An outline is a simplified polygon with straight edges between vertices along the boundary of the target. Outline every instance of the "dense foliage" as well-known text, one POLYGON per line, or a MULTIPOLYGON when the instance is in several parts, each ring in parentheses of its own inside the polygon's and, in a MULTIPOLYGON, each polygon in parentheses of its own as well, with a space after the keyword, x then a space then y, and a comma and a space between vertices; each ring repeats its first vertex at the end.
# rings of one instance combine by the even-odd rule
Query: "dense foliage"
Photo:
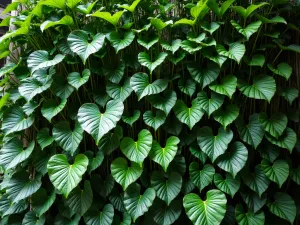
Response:
POLYGON ((299 116, 297 82, 291 82, 296 75, 299 87, 299 76, 287 60, 299 54, 300 1, 272 0, 262 3, 243 0, 218 1, 214 0, 187 1, 147 0, 100 0, 92 2, 84 0, 18 0, 8 6, 5 13, 18 9, 19 15, 6 18, 0 26, 15 26, 0 39, 0 58, 9 56, 10 61, 0 71, 1 100, 0 201, 1 224, 54 225, 128 225, 132 224, 159 225, 181 224, 210 225, 226 225, 299 224, 300 186, 300 147, 297 141, 299 116))

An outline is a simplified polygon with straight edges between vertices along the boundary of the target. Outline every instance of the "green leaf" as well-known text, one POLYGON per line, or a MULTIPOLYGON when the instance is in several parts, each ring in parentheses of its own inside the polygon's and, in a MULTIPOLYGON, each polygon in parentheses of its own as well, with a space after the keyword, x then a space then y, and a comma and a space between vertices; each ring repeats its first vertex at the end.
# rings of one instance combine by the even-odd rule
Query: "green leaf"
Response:
POLYGON ((86 213, 84 217, 84 220, 87 225, 111 225, 113 221, 114 215, 114 209, 113 205, 109 204, 106 204, 103 208, 103 210, 101 211, 95 210, 91 210, 86 213))
POLYGON ((209 0, 207 4, 210 8, 219 18, 222 17, 229 8, 235 1, 236 0, 227 0, 221 4, 221 7, 218 7, 218 4, 216 0, 209 0))
POLYGON ((4 43, 7 39, 18 36, 23 35, 24 35, 28 34, 29 30, 29 26, 24 26, 11 32, 8 32, 2 36, 1 36, 0 40, 0 44, 4 43))
POLYGON ((140 2, 142 0, 135 0, 130 6, 126 5, 120 5, 119 7, 127 10, 131 12, 131 13, 135 13, 134 12, 137 6, 140 2))
POLYGON ((234 178, 238 173, 245 165, 248 158, 248 151, 246 147, 240 142, 236 141, 231 144, 225 153, 218 158, 217 162, 216 162, 219 167, 225 171, 230 173, 234 178))
MULTIPOLYGON (((300 46, 295 44, 287 45, 289 46, 284 46, 280 44, 276 41, 274 41, 280 48, 281 50, 286 51, 292 51, 298 53, 300 53, 300 46)), ((1 37, 0 39, 0 44, 1 42, 1 37)))
POLYGON ((160 52, 156 57, 154 60, 150 57, 148 53, 144 52, 142 52, 138 54, 138 60, 140 64, 148 68, 150 72, 151 75, 155 68, 162 64, 168 55, 168 54, 164 52, 160 52))
POLYGON ((167 41, 161 41, 161 43, 160 43, 163 49, 168 50, 166 51, 171 51, 173 54, 174 55, 177 50, 181 47, 181 41, 180 39, 176 39, 172 41, 170 45, 167 41))
POLYGON ((84 184, 84 189, 82 189, 78 186, 71 192, 66 201, 66 203, 70 209, 81 215, 81 216, 85 214, 87 210, 91 207, 93 200, 93 194, 91 186, 89 181, 85 181, 84 184))
POLYGON ((195 144, 190 145, 189 150, 193 156, 194 155, 196 158, 200 159, 200 160, 204 165, 207 159, 207 155, 200 149, 199 145, 195 143, 195 144))
POLYGON ((150 20, 152 26, 155 27, 156 30, 160 32, 161 31, 168 26, 174 23, 173 22, 172 20, 171 20, 164 22, 160 19, 158 18, 151 18, 151 22, 150 20))
POLYGON ((125 11, 119 11, 112 15, 110 14, 112 13, 106 12, 96 11, 98 12, 93 13, 91 16, 100 18, 105 20, 110 23, 114 26, 116 27, 121 17, 125 11))
POLYGON ((181 42, 181 46, 183 50, 187 51, 188 53, 193 54, 197 52, 203 48, 204 47, 192 41, 188 40, 185 40, 181 42))
POLYGON ((264 159, 263 159, 261 163, 261 168, 265 175, 271 180, 279 185, 279 187, 282 187, 283 184, 287 179, 289 175, 289 166, 286 161, 282 160, 277 160, 272 163, 274 164, 271 164, 268 160, 264 159))
POLYGON ((265 135, 268 141, 275 145, 279 146, 279 147, 287 149, 292 153, 294 147, 295 147, 297 140, 297 136, 295 132, 295 131, 290 128, 287 127, 281 136, 277 139, 267 133, 265 135))
POLYGON ((73 72, 68 75, 67 79, 69 84, 78 90, 81 86, 88 82, 89 78, 91 74, 90 70, 88 69, 84 69, 82 73, 82 77, 79 72, 73 72))
POLYGON ((88 172, 90 173, 99 167, 102 163, 104 159, 104 155, 103 151, 99 150, 96 154, 96 156, 94 156, 94 152, 90 151, 86 151, 85 154, 88 158, 89 159, 88 172))
POLYGON ((54 26, 61 25, 69 26, 73 25, 74 22, 73 21, 72 17, 67 15, 68 16, 65 16, 59 20, 55 21, 48 20, 42 23, 40 26, 41 31, 43 32, 47 29, 54 26))
POLYGON ((274 112, 270 118, 269 118, 267 114, 268 113, 260 113, 259 116, 259 121, 265 131, 272 135, 274 137, 278 139, 283 133, 287 126, 288 120, 285 114, 278 112, 275 113, 274 112))
POLYGON ((131 163, 131 167, 128 166, 128 164, 127 160, 121 157, 120 157, 116 159, 111 163, 111 173, 114 178, 118 184, 119 183, 123 188, 123 190, 126 190, 129 185, 133 183, 140 177, 142 173, 142 169, 137 163, 133 162, 131 163))
POLYGON ((34 212, 39 216, 43 215, 44 213, 48 211, 55 201, 56 197, 55 189, 52 190, 49 196, 47 194, 46 190, 42 188, 40 188, 37 192, 32 195, 32 207, 34 212))
POLYGON ((146 125, 150 126, 151 127, 156 131, 157 131, 159 127, 160 127, 165 123, 166 117, 165 113, 161 111, 156 111, 156 115, 154 116, 152 111, 148 110, 143 115, 143 119, 146 125))
POLYGON ((298 98, 299 94, 299 90, 297 88, 289 87, 285 87, 287 88, 279 89, 278 94, 286 99, 289 103, 289 105, 292 105, 293 101, 297 98, 298 98))
POLYGON ((141 37, 137 39, 138 44, 142 45, 144 47, 148 50, 155 44, 159 41, 159 37, 156 35, 154 36, 152 38, 152 36, 149 38, 141 37))
POLYGON ((129 46, 133 41, 135 37, 134 33, 132 32, 128 32, 124 33, 123 38, 118 32, 114 31, 113 31, 106 36, 109 41, 114 48, 117 54, 120 50, 121 50, 129 46))
POLYGON ((82 1, 80 0, 67 0, 67 1, 66 5, 71 9, 72 9, 78 4, 82 1))
POLYGON ((204 68, 198 64, 189 64, 187 67, 187 68, 193 79, 199 83, 201 88, 203 89, 208 85, 217 79, 219 75, 220 69, 213 64, 208 64, 210 65, 206 68, 204 68))
POLYGON ((193 193, 186 195, 183 200, 183 205, 185 209, 187 215, 194 225, 210 225, 212 224, 217 225, 221 224, 226 212, 226 205, 227 201, 226 197, 222 192, 218 190, 212 189, 206 193, 206 200, 204 201, 197 195, 193 193))
POLYGON ((211 114, 215 111, 219 109, 222 105, 224 101, 224 96, 218 94, 214 92, 211 92, 211 96, 209 98, 206 92, 202 91, 198 93, 197 97, 200 107, 208 114, 209 118, 211 114))
POLYGON ((231 8, 240 15, 246 20, 252 13, 261 7, 262 7, 269 4, 270 3, 262 2, 264 3, 256 4, 258 5, 252 4, 246 9, 241 6, 232 6, 231 8))
POLYGON ((79 5, 76 7, 76 10, 82 13, 86 14, 90 14, 90 13, 95 5, 96 5, 98 1, 92 1, 94 2, 89 2, 85 4, 79 5))
POLYGON ((6 74, 8 74, 14 71, 18 66, 17 64, 13 63, 8 63, 4 65, 0 70, 0 77, 1 77, 6 74))
POLYGON ((128 124, 132 127, 134 123, 138 120, 140 116, 140 112, 139 110, 135 110, 135 112, 134 110, 132 116, 130 116, 122 115, 122 120, 123 122, 128 124))
POLYGON ((196 89, 196 84, 197 84, 194 80, 190 79, 180 79, 178 82, 178 87, 180 91, 190 96, 190 97, 195 93, 196 89))
POLYGON ((151 179, 151 186, 156 192, 156 196, 168 204, 166 205, 170 205, 171 202, 177 197, 180 192, 182 185, 182 178, 180 174, 176 172, 171 173, 167 175, 164 175, 163 173, 156 171, 155 170, 152 174, 151 179))
POLYGON ((287 24, 286 20, 282 17, 280 16, 276 16, 270 19, 267 18, 261 15, 256 15, 257 18, 265 24, 271 24, 280 23, 287 24))
POLYGON ((239 107, 234 104, 229 104, 227 105, 226 105, 224 110, 221 108, 213 113, 213 115, 214 119, 220 123, 224 128, 225 129, 229 124, 233 123, 234 119, 235 121, 239 114, 239 107))
POLYGON ((208 87, 212 90, 220 94, 228 96, 231 99, 236 90, 237 83, 237 79, 235 76, 231 75, 228 75, 223 77, 220 84, 212 84, 208 87))
MULTIPOLYGON (((33 100, 28 102, 24 104, 22 108, 24 112, 27 116, 29 116, 33 114, 36 108, 38 108, 43 101, 45 99, 42 99, 38 102, 33 100)), ((0 108, 1 110, 1 106, 0 108)))
POLYGON ((81 30, 76 30, 69 34, 67 41, 71 50, 75 53, 82 59, 84 65, 86 61, 91 54, 95 53, 101 49, 104 45, 105 41, 105 35, 99 33, 92 37, 92 40, 90 41, 89 35, 90 34, 85 31, 81 30))
POLYGON ((106 111, 103 113, 100 112, 98 106, 92 103, 87 103, 83 105, 79 108, 78 115, 78 120, 82 128, 88 133, 92 135, 97 145, 101 138, 112 129, 116 127, 117 122, 121 119, 122 113, 123 115, 124 106, 122 102, 118 100, 112 100, 106 103, 106 111))
POLYGON ((23 225, 44 225, 44 224, 46 220, 45 215, 37 216, 34 211, 30 211, 26 213, 23 219, 22 224, 23 225))
POLYGON ((203 56, 207 58, 213 62, 214 62, 219 65, 220 69, 221 68, 223 64, 224 64, 227 59, 227 57, 219 55, 217 52, 213 51, 210 51, 212 50, 208 48, 204 48, 202 52, 203 56))
POLYGON ((176 154, 178 149, 178 145, 180 141, 179 138, 175 137, 176 136, 172 136, 168 138, 166 142, 165 147, 162 148, 160 144, 156 141, 155 140, 153 141, 151 150, 149 154, 149 156, 152 160, 161 165, 165 172, 167 171, 169 165, 174 158, 176 154))
POLYGON ((86 172, 88 164, 88 159, 85 155, 81 154, 77 155, 74 160, 74 164, 69 164, 66 155, 62 154, 58 154, 53 156, 52 156, 48 162, 47 167, 50 180, 55 187, 57 189, 67 198, 71 191, 79 184, 82 179, 83 174, 86 172))
POLYGON ((230 129, 224 130, 223 128, 219 128, 218 133, 217 135, 214 135, 213 130, 209 127, 204 127, 199 130, 199 134, 197 138, 198 144, 203 152, 214 162, 220 155, 224 154, 228 147, 228 145, 231 141, 233 137, 233 133, 230 129))
POLYGON ((261 198, 253 191, 249 190, 245 191, 241 191, 241 195, 243 199, 243 200, 247 205, 250 211, 254 211, 252 212, 256 213, 265 205, 266 201, 266 195, 263 194, 261 198))
POLYGON ((125 63, 121 62, 122 63, 118 63, 117 66, 115 64, 109 67, 103 67, 103 72, 104 74, 108 79, 110 81, 113 83, 118 84, 122 79, 124 75, 125 69, 125 63))
POLYGON ((208 32, 212 35, 215 31, 219 29, 220 25, 219 23, 214 22, 208 23, 206 20, 201 26, 202 29, 208 32))
POLYGON ((246 51, 245 45, 237 42, 235 42, 230 44, 229 43, 229 48, 228 52, 227 49, 223 46, 218 44, 216 47, 217 52, 221 55, 229 58, 236 61, 239 64, 244 55, 246 51))
POLYGON ((181 19, 177 21, 176 21, 174 25, 181 25, 179 24, 185 25, 189 25, 193 27, 194 27, 197 21, 195 20, 191 20, 184 18, 182 19, 181 19))
POLYGON ((268 64, 268 67, 273 73, 283 77, 287 80, 289 79, 292 73, 292 67, 286 63, 281 63, 277 65, 277 69, 275 68, 270 64, 268 64))
POLYGON ((211 184, 215 173, 215 170, 213 166, 209 164, 204 165, 204 167, 200 169, 200 167, 198 163, 194 162, 192 162, 189 167, 189 172, 191 181, 200 189, 200 192, 206 187, 210 184, 211 184))
POLYGON ((158 95, 152 95, 147 97, 147 99, 153 107, 163 111, 167 116, 171 110, 174 106, 176 102, 177 98, 176 92, 172 90, 165 90, 162 95, 156 94, 158 95))
POLYGON ((56 8, 63 9, 65 8, 65 0, 44 0, 39 4, 45 5, 56 8))
POLYGON ((33 77, 28 77, 30 78, 23 79, 21 82, 21 84, 18 89, 19 92, 27 101, 28 102, 32 99, 37 95, 41 93, 50 88, 51 85, 53 81, 54 80, 50 79, 45 82, 41 82, 35 78, 33 77))
POLYGON ((190 13, 192 17, 196 20, 200 19, 204 19, 203 18, 209 11, 209 9, 207 5, 208 0, 200 0, 197 4, 197 5, 191 8, 190 13))
POLYGON ((11 203, 16 203, 30 196, 36 192, 41 186, 42 185, 41 178, 38 174, 34 179, 29 179, 29 173, 28 173, 24 170, 14 174, 11 178, 8 184, 6 190, 7 195, 8 193, 8 198, 13 202, 11 203))
POLYGON ((175 114, 179 121, 187 125, 190 129, 191 130, 194 126, 195 124, 199 122, 204 114, 204 112, 200 107, 200 105, 198 99, 194 99, 191 103, 192 103, 192 106, 190 108, 186 106, 186 105, 182 100, 178 100, 173 108, 173 110, 175 114))
POLYGON ((8 4, 4 10, 2 11, 2 15, 4 15, 10 13, 12 11, 13 11, 17 10, 20 3, 18 2, 13 2, 9 4, 8 4))
POLYGON ((236 194, 240 187, 240 180, 236 178, 233 178, 231 174, 227 173, 226 174, 226 179, 223 178, 222 175, 221 175, 217 173, 217 174, 214 175, 214 183, 218 189, 228 194, 233 198, 235 194, 236 194))
POLYGON ((245 124, 241 117, 236 120, 236 125, 241 139, 245 142, 252 146, 256 149, 261 142, 263 138, 264 134, 264 131, 260 123, 259 122, 259 115, 257 114, 253 114, 249 117, 249 121, 248 124, 245 124))
POLYGON ((264 225, 265 223, 265 216, 263 211, 259 213, 254 213, 250 211, 246 212, 244 210, 243 206, 240 204, 238 204, 235 209, 235 214, 238 225, 264 225))
POLYGON ((274 197, 275 201, 273 202, 269 202, 268 205, 270 212, 274 214, 283 219, 284 219, 292 224, 293 224, 294 221, 296 217, 296 206, 294 201, 288 194, 280 192, 277 192, 274 197))
MULTIPOLYGON (((194 42, 199 44, 202 43, 202 40, 203 42, 206 36, 206 34, 204 33, 200 33, 199 35, 193 32, 188 32, 187 37, 188 41, 194 42)), ((190 42, 185 42, 188 43, 190 42)))
POLYGON ((26 149, 23 148, 23 144, 21 140, 17 138, 13 138, 7 142, 3 144, 3 145, 0 152, 0 164, 7 170, 15 167, 19 165, 27 159, 29 158, 32 153, 34 149, 35 145, 34 141, 31 142, 26 149))
POLYGON ((67 99, 62 99, 60 103, 57 106, 57 101, 55 99, 51 99, 44 102, 42 107, 41 110, 43 116, 51 123, 51 119, 57 115, 63 110, 67 103, 67 99))
POLYGON ((175 200, 171 202, 169 206, 167 204, 163 204, 161 201, 155 201, 153 206, 152 207, 154 211, 153 213, 154 215, 153 220, 159 225, 169 225, 174 224, 174 223, 179 217, 181 213, 182 203, 183 202, 178 199, 175 199, 175 200))
POLYGON ((130 85, 137 95, 139 101, 144 97, 149 95, 158 94, 164 91, 167 87, 168 83, 166 80, 162 79, 158 79, 156 80, 152 83, 149 82, 149 78, 147 74, 139 72, 133 75, 130 80, 130 85))
POLYGON ((248 172, 243 173, 241 177, 242 177, 243 181, 247 186, 258 194, 261 199, 262 194, 266 191, 269 186, 270 182, 269 180, 264 173, 261 167, 261 165, 257 165, 254 169, 254 172, 246 171, 248 172))
POLYGON ((27 60, 28 68, 30 69, 31 73, 33 73, 38 70, 40 69, 47 68, 54 66, 60 63, 64 60, 65 56, 64 55, 58 54, 51 60, 49 60, 49 54, 47 51, 41 50, 39 50, 34 52, 29 55, 27 60))
POLYGON ((255 54, 249 62, 247 62, 249 66, 258 66, 263 67, 263 66, 265 63, 265 56, 260 54, 256 54, 256 56, 255 54))
POLYGON ((300 166, 296 167, 298 168, 290 168, 290 176, 293 181, 297 184, 300 185, 300 166))
POLYGON ((260 27, 262 23, 260 20, 251 23, 244 28, 238 24, 235 20, 231 20, 231 23, 234 28, 240 33, 245 36, 248 41, 252 35, 257 32, 260 27))
POLYGON ((49 128, 45 127, 40 130, 39 131, 37 134, 37 138, 36 138, 38 143, 40 146, 42 150, 53 143, 54 139, 54 137, 50 136, 50 132, 49 128))
POLYGON ((144 160, 148 155, 151 149, 153 139, 151 134, 148 130, 144 129, 139 132, 137 141, 135 141, 131 138, 127 137, 123 138, 120 144, 120 148, 124 155, 131 161, 140 164, 142 164, 144 160))
POLYGON ((70 125, 67 121, 63 121, 54 125, 53 131, 52 131, 54 139, 59 146, 72 155, 75 153, 81 142, 83 138, 83 130, 78 122, 75 123, 74 129, 71 129, 70 125))
POLYGON ((1 129, 4 133, 6 135, 10 134, 15 132, 24 130, 32 126, 32 125, 34 121, 34 116, 26 117, 26 116, 21 107, 17 106, 14 106, 9 108, 4 112, 3 117, 2 125, 1 129))

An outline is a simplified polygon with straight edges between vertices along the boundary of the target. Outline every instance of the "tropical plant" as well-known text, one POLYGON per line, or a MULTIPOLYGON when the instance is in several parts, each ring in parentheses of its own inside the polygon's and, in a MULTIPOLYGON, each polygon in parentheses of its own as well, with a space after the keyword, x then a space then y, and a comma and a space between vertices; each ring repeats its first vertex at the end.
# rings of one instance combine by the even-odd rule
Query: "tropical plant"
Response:
POLYGON ((132 224, 161 225, 181 224, 210 225, 226 225, 300 224, 300 190, 299 91, 300 85, 299 67, 300 1, 270 0, 262 2, 239 0, 188 0, 184 1, 150 0, 38 0, 18 0, 7 6, 5 12, 18 11, 18 16, 9 16, 1 22, 0 26, 13 26, 0 40, 0 59, 8 57, 8 63, 0 69, 1 86, 0 115, 1 134, 0 145, 0 224, 53 225, 128 225, 132 224))

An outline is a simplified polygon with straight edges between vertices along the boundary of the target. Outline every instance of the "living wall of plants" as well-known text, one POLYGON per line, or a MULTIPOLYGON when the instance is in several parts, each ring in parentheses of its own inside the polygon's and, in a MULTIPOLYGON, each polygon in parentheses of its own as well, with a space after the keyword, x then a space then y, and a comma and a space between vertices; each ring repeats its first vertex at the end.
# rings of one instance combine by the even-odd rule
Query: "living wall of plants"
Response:
POLYGON ((18 0, 7 6, 5 13, 18 10, 18 16, 8 16, 0 25, 10 27, 10 31, 0 38, 0 58, 8 57, 9 61, 0 71, 1 98, 0 103, 1 133, 0 168, 0 224, 48 225, 128 225, 132 224, 151 225, 191 224, 200 225, 252 225, 299 224, 300 188, 299 105, 298 94, 300 85, 299 64, 299 47, 300 1, 274 0, 262 2, 239 0, 188 0, 184 1, 150 0, 100 0, 96 1, 78 0, 18 0))

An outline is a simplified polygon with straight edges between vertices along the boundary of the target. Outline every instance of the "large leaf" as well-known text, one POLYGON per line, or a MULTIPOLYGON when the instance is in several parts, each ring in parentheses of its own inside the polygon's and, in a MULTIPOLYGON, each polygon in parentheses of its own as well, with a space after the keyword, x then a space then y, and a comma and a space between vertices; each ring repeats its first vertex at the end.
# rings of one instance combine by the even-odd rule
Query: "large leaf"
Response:
POLYGON ((158 66, 162 64, 168 55, 167 53, 163 52, 159 53, 154 60, 153 58, 152 60, 152 56, 151 58, 148 53, 144 52, 140 52, 138 56, 138 60, 140 64, 148 68, 150 72, 151 75, 152 73, 158 66))
POLYGON ((273 202, 269 202, 268 205, 270 211, 274 214, 286 220, 291 223, 292 225, 296 217, 296 206, 294 201, 288 194, 280 192, 277 192, 274 197, 275 201, 273 202))
POLYGON ((240 182, 239 178, 233 178, 231 174, 227 173, 226 174, 226 179, 223 178, 222 175, 218 174, 215 174, 214 177, 214 182, 217 188, 222 191, 228 194, 233 198, 237 191, 239 190, 240 186, 240 182))
POLYGON ((4 143, 1 149, 0 154, 0 165, 1 165, 6 169, 10 169, 15 167, 19 165, 24 161, 29 158, 29 157, 32 153, 34 149, 35 145, 34 141, 32 141, 26 149, 23 149, 23 144, 21 140, 17 138, 12 139, 6 143, 4 143))
POLYGON ((67 79, 69 84, 78 90, 81 86, 88 82, 89 78, 91 74, 90 70, 88 69, 84 69, 82 73, 82 77, 79 72, 73 72, 68 75, 67 79))
POLYGON ((123 190, 126 190, 129 185, 133 183, 140 177, 142 173, 142 169, 138 164, 133 162, 131 163, 131 167, 128 166, 128 164, 127 160, 121 157, 120 157, 116 159, 111 163, 111 173, 114 178, 123 188, 123 190))
POLYGON ((167 203, 167 205, 171 205, 169 204, 177 197, 180 192, 182 185, 182 178, 180 174, 175 172, 166 175, 160 172, 156 171, 155 170, 152 174, 151 179, 151 185, 152 187, 156 192, 157 197, 161 199, 167 203))
POLYGON ((234 104, 228 104, 230 105, 226 105, 224 111, 221 107, 219 110, 215 111, 213 115, 214 119, 220 123, 224 128, 225 129, 230 124, 238 117, 239 113, 239 107, 234 104))
POLYGON ((71 16, 65 15, 67 16, 65 16, 59 20, 55 21, 48 20, 42 23, 40 26, 41 31, 43 32, 47 29, 51 27, 53 27, 59 25, 64 25, 69 26, 73 25, 73 20, 71 16))
POLYGON ((92 135, 98 145, 101 138, 112 129, 116 126, 117 122, 121 119, 122 113, 123 115, 124 106, 122 102, 118 100, 110 100, 106 105, 106 111, 103 113, 100 112, 98 107, 96 104, 88 103, 85 104, 80 107, 78 113, 78 120, 82 128, 87 132, 92 135))
POLYGON ((111 225, 113 221, 114 215, 114 209, 113 205, 109 204, 107 204, 103 207, 102 211, 95 210, 93 209, 87 212, 84 217, 84 220, 87 225, 111 225))
POLYGON ((53 81, 54 80, 50 79, 45 82, 44 83, 33 77, 28 77, 30 78, 23 79, 21 82, 21 84, 18 89, 20 94, 29 102, 32 99, 38 94, 39 94, 50 88, 51 85, 53 81))
POLYGON ((235 209, 235 213, 236 219, 239 225, 264 225, 265 223, 265 216, 263 211, 259 213, 254 213, 250 211, 249 212, 245 212, 243 207, 240 203, 239 205, 237 205, 235 209))
POLYGON ((125 192, 124 197, 124 205, 127 211, 131 216, 135 223, 136 219, 145 214, 152 205, 156 195, 154 188, 147 188, 143 194, 139 193, 141 188, 139 184, 135 183, 130 186, 125 192))
POLYGON ((226 205, 227 201, 226 197, 222 192, 218 190, 213 189, 208 191, 206 195, 206 200, 204 201, 197 195, 193 193, 185 196, 183 202, 184 207, 187 215, 194 225, 219 225, 223 219, 225 215, 226 211, 226 205))
POLYGON ((255 22, 250 23, 252 24, 246 25, 248 26, 244 28, 237 23, 236 21, 232 20, 231 19, 231 24, 236 28, 238 32, 245 36, 248 41, 249 39, 253 34, 257 32, 260 27, 262 23, 260 20, 259 20, 255 22))
POLYGON ((225 56, 231 59, 236 61, 239 64, 244 55, 246 51, 245 45, 237 42, 236 42, 229 44, 229 50, 227 50, 224 46, 220 45, 218 45, 217 44, 216 49, 219 55, 225 56))
POLYGON ((151 150, 149 154, 149 156, 152 160, 161 165, 165 172, 166 172, 169 165, 174 158, 177 153, 178 148, 177 144, 178 145, 180 141, 179 138, 175 137, 176 136, 172 136, 168 138, 166 142, 165 147, 161 147, 161 145, 156 141, 155 140, 153 141, 151 150))
POLYGON ((98 11, 94 13, 90 16, 98 17, 105 20, 110 23, 116 27, 121 17, 125 11, 121 11, 114 13, 116 14, 110 15, 112 14, 108 12, 104 12, 98 11))
POLYGON ((93 200, 93 194, 91 186, 89 181, 85 181, 84 184, 84 189, 82 189, 78 186, 71 192, 66 201, 66 203, 70 209, 76 212, 81 215, 84 215, 91 205, 93 200))
POLYGON ((167 116, 171 110, 174 106, 176 102, 177 98, 176 92, 171 90, 165 90, 162 95, 156 94, 158 95, 152 95, 147 97, 147 99, 153 107, 162 110, 167 116))
POLYGON ((234 178, 240 170, 244 167, 248 158, 248 151, 246 147, 240 142, 236 141, 230 145, 225 154, 221 155, 216 162, 219 167, 225 171, 230 173, 231 174, 232 174, 234 178))
POLYGON ((55 187, 57 189, 67 198, 70 193, 80 182, 84 173, 86 172, 88 164, 88 159, 85 155, 81 154, 77 155, 74 160, 74 164, 69 164, 66 155, 62 154, 59 154, 52 156, 48 162, 47 166, 49 177, 52 183, 55 187))
POLYGON ((192 102, 192 106, 190 108, 186 106, 186 105, 182 100, 178 100, 173 108, 173 110, 178 120, 185 124, 191 129, 193 128, 195 124, 199 122, 204 114, 204 112, 201 108, 198 99, 194 99, 192 102))
POLYGON ((151 149, 153 139, 151 134, 148 130, 144 129, 139 132, 137 141, 135 141, 131 138, 127 137, 123 138, 120 144, 120 148, 123 153, 130 161, 135 162, 139 164, 142 164, 144 160, 148 155, 151 149))
POLYGON ((70 125, 67 121, 63 121, 54 125, 53 132, 52 130, 53 136, 57 144, 66 151, 73 155, 79 146, 83 138, 83 130, 80 125, 76 121, 74 128, 75 129, 71 129, 70 125))
POLYGON ((278 113, 273 113, 271 117, 269 119, 267 113, 260 113, 259 116, 259 121, 265 131, 272 135, 274 137, 278 139, 278 137, 282 135, 282 134, 286 128, 288 121, 288 120, 285 114, 277 112, 278 113))
POLYGON ((250 98, 259 99, 264 99, 270 102, 275 93, 276 89, 276 85, 275 81, 272 77, 265 75, 258 75, 253 78, 253 84, 251 85, 244 81, 239 79, 238 82, 238 87, 241 92, 246 96, 250 98))
POLYGON ((200 106, 208 115, 209 116, 215 111, 221 107, 224 101, 224 96, 218 94, 214 92, 211 92, 211 96, 209 97, 206 92, 202 91, 198 93, 197 98, 198 101, 200 106))
POLYGON ((263 159, 261 163, 261 168, 264 173, 268 178, 274 182, 275 182, 281 187, 287 179, 289 175, 289 166, 287 162, 283 160, 277 160, 272 163, 265 159, 263 159))
POLYGON ((199 188, 200 192, 207 186, 212 183, 215 172, 215 170, 213 166, 209 164, 204 165, 203 168, 200 169, 200 167, 198 163, 194 162, 192 162, 189 167, 189 172, 191 181, 199 188))
POLYGON ((79 56, 82 60, 85 65, 86 61, 91 54, 95 53, 101 49, 104 45, 105 41, 105 37, 104 35, 99 33, 94 36, 93 37, 91 42, 89 39, 89 35, 86 31, 80 30, 76 30, 69 34, 67 41, 69 45, 71 50, 79 56))
POLYGON ((49 99, 43 103, 43 105, 41 109, 42 114, 50 123, 51 121, 51 119, 57 115, 63 110, 67 103, 67 101, 66 99, 62 99, 57 105, 57 101, 54 99, 49 99))
POLYGON ((228 96, 229 98, 233 98, 232 97, 236 90, 237 83, 237 79, 235 76, 231 75, 226 75, 228 76, 223 77, 221 83, 219 84, 213 84, 209 86, 210 89, 220 94, 228 96))
POLYGON ((137 73, 133 75, 130 80, 130 84, 133 90, 134 90, 138 97, 138 100, 140 100, 144 97, 149 95, 158 94, 162 92, 166 89, 168 84, 166 80, 162 79, 158 79, 156 80, 152 83, 149 82, 149 78, 147 74, 145 73, 137 73))
POLYGON ((125 78, 123 86, 120 85, 122 84, 117 84, 109 82, 106 86, 106 91, 109 96, 114 99, 118 99, 122 101, 123 102, 129 97, 133 90, 130 85, 130 78, 125 78))
POLYGON ((17 106, 13 106, 6 110, 3 115, 3 118, 1 130, 7 135, 15 132, 24 130, 32 126, 32 125, 34 121, 34 116, 26 117, 26 116, 21 107, 17 106))
POLYGON ((233 133, 230 129, 224 130, 223 128, 219 128, 218 133, 217 135, 214 134, 212 129, 209 127, 204 127, 199 130, 199 134, 197 138, 198 144, 203 152, 214 162, 220 155, 224 154, 228 147, 228 145, 231 141, 233 137, 233 133))
POLYGON ((256 149, 261 142, 263 138, 264 134, 264 131, 260 123, 259 122, 259 115, 257 114, 253 114, 249 117, 249 121, 246 125, 244 122, 242 118, 240 116, 238 120, 236 120, 236 125, 241 139, 250 145, 251 145, 256 149))
POLYGON ((107 38, 111 44, 114 48, 117 54, 120 50, 121 50, 129 46, 133 41, 135 37, 134 33, 132 32, 128 32, 124 33, 124 36, 122 37, 119 32, 113 31, 107 35, 107 38))

